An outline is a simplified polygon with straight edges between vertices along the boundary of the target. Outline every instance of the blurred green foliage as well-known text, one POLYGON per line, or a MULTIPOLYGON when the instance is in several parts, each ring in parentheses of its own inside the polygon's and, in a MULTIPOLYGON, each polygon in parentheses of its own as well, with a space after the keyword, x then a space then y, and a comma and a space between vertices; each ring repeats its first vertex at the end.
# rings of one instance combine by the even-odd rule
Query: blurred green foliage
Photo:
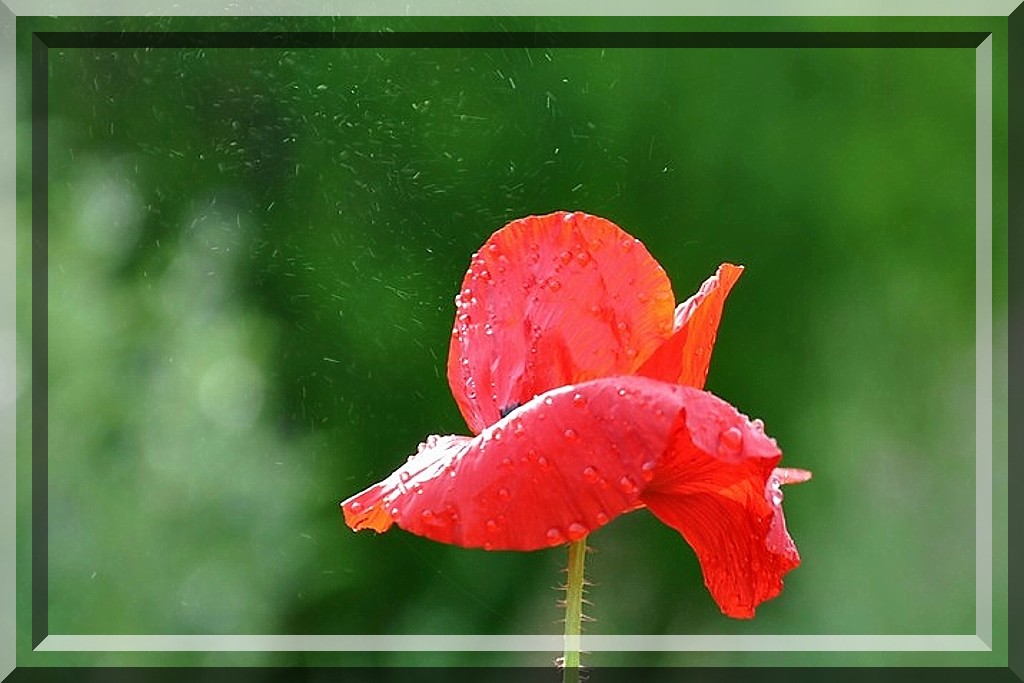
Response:
MULTIPOLYGON (((336 503, 393 471, 427 434, 467 432, 447 388, 444 367, 457 290, 471 253, 499 226, 523 215, 573 208, 608 217, 645 242, 684 299, 724 260, 747 266, 726 308, 707 388, 765 422, 784 450, 784 464, 814 470, 814 482, 787 491, 786 515, 805 562, 753 621, 732 621, 717 613, 688 545, 645 512, 627 515, 592 536, 588 633, 974 634, 974 51, 966 49, 347 49, 50 49, 49 292, 50 633, 557 634, 564 548, 532 553, 490 553, 444 546, 401 532, 352 534, 336 503)), ((643 654, 644 663, 722 664, 756 661, 756 653, 643 654)), ((419 654, 349 655, 357 663, 414 664, 419 654)), ((329 656, 266 654, 263 663, 330 662, 329 656)), ((471 28, 529 28, 529 22, 465 20, 471 28)), ((507 654, 486 661, 545 663, 547 655, 507 654)), ((323 20, 314 30, 366 28, 362 21, 323 20)), ((592 663, 637 662, 639 655, 594 653, 592 663)), ((108 31, 134 28, 111 20, 80 20, 108 31)), ((482 658, 456 653, 431 660, 457 664, 482 658)))

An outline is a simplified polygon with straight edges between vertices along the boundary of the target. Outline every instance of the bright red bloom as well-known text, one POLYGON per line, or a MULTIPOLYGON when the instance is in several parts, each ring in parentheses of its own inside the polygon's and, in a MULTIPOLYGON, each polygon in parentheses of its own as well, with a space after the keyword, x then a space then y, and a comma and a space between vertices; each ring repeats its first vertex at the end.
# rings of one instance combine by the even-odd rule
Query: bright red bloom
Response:
POLYGON ((457 300, 458 311, 449 354, 448 375, 453 394, 475 437, 433 435, 392 476, 341 503, 349 527, 383 532, 394 523, 413 533, 446 543, 497 550, 533 550, 577 540, 622 513, 644 507, 684 536, 697 553, 708 589, 726 615, 751 618, 757 605, 781 592, 783 575, 799 564, 799 555, 785 528, 780 485, 809 479, 807 471, 776 468, 782 454, 758 420, 750 421, 722 399, 702 391, 724 301, 743 268, 724 263, 694 296, 676 308, 668 277, 642 244, 605 219, 580 213, 558 213, 514 221, 492 235, 474 258, 457 300))

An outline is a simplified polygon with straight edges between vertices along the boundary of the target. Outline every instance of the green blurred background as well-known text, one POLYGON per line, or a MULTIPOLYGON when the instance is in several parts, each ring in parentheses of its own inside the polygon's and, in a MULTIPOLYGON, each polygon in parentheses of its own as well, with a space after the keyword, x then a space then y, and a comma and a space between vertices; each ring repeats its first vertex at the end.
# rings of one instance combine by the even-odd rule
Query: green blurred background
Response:
MULTIPOLYGON (((565 548, 529 553, 491 553, 436 544, 399 531, 354 534, 345 526, 337 502, 390 474, 428 433, 467 433, 444 376, 456 292, 473 250, 512 218, 560 209, 585 210, 611 219, 643 241, 668 273, 682 301, 724 260, 747 266, 726 307, 707 388, 765 423, 784 451, 784 464, 814 470, 814 482, 787 490, 786 518, 805 562, 753 621, 732 621, 717 612, 686 542, 644 511, 624 516, 592 536, 587 634, 974 634, 974 395, 974 50, 966 49, 51 49, 49 92, 49 629, 51 633, 558 634, 565 548)), ((266 654, 244 660, 267 664, 546 663, 548 654, 266 654)), ((728 664, 758 662, 758 653, 594 653, 590 664, 728 664)), ((153 20, 62 20, 62 29, 153 30, 153 20)), ((379 30, 386 20, 303 20, 305 30, 379 30)), ((529 31, 536 22, 505 18, 433 27, 529 31)), ((226 655, 174 654, 166 662, 221 663, 226 655)), ((580 23, 551 19, 544 30, 577 29, 580 23)), ((22 248, 18 268, 27 275, 30 253, 22 248)), ((160 30, 192 26, 161 19, 160 30)), ((269 18, 251 26, 281 28, 269 18)))

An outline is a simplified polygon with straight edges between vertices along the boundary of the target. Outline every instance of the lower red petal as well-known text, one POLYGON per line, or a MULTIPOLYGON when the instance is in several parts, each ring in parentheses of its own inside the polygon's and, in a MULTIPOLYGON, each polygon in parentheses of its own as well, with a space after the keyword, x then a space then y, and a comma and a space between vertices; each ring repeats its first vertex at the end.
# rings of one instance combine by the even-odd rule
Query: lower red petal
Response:
MULTIPOLYGON (((730 457, 706 458, 707 444, 695 443, 693 427, 680 425, 671 446, 669 476, 652 482, 641 498, 655 516, 678 531, 694 549, 698 557, 707 587, 725 615, 736 618, 753 618, 757 605, 780 594, 783 586, 782 576, 800 564, 799 554, 786 529, 782 508, 781 484, 809 480, 809 471, 774 468, 777 457, 730 457)), ((735 446, 735 436, 720 442, 721 455, 728 455, 735 446)), ((756 422, 751 424, 758 433, 761 425, 756 422)), ((689 415, 687 421, 701 418, 689 415)))

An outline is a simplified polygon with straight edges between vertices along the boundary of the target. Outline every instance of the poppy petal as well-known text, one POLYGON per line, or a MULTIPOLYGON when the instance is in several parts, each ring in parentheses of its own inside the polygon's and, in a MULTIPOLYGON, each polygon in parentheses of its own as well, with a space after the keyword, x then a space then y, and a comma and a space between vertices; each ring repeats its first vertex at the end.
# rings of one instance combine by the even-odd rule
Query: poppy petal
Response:
POLYGON ((660 519, 680 532, 697 552, 708 588, 725 615, 751 617, 755 606, 780 592, 782 575, 799 564, 799 556, 785 528, 778 485, 802 478, 799 470, 776 469, 781 453, 756 420, 752 422, 727 403, 704 391, 640 377, 612 377, 552 390, 527 403, 476 437, 433 437, 391 477, 342 503, 350 527, 384 530, 393 522, 408 531, 445 543, 496 550, 534 550, 581 538, 618 515, 646 505, 660 519))
POLYGON ((704 282, 697 293, 676 308, 675 315, 674 332, 644 363, 637 371, 640 375, 699 388, 704 386, 725 300, 734 284, 742 273, 743 267, 726 263, 719 266, 715 274, 704 282))
MULTIPOLYGON (((757 605, 778 595, 782 589, 782 576, 800 564, 799 554, 786 529, 782 508, 781 484, 809 480, 810 472, 772 467, 777 460, 771 453, 775 446, 772 440, 760 440, 751 452, 743 452, 737 457, 737 449, 746 448, 751 436, 763 435, 759 421, 753 421, 747 430, 725 429, 719 437, 717 458, 707 458, 706 453, 711 442, 705 434, 704 441, 692 427, 679 431, 671 446, 666 470, 674 475, 654 481, 644 492, 642 500, 656 517, 681 533, 697 554, 707 587, 723 613, 733 618, 752 618, 757 605)), ((687 423, 706 419, 691 411, 686 417, 687 423)))
POLYGON ((551 389, 600 377, 630 374, 672 334, 674 297, 666 274, 642 244, 608 220, 583 213, 560 212, 515 220, 493 234, 474 256, 457 299, 457 314, 449 350, 448 379, 457 403, 471 430, 476 434, 518 406, 551 389))

